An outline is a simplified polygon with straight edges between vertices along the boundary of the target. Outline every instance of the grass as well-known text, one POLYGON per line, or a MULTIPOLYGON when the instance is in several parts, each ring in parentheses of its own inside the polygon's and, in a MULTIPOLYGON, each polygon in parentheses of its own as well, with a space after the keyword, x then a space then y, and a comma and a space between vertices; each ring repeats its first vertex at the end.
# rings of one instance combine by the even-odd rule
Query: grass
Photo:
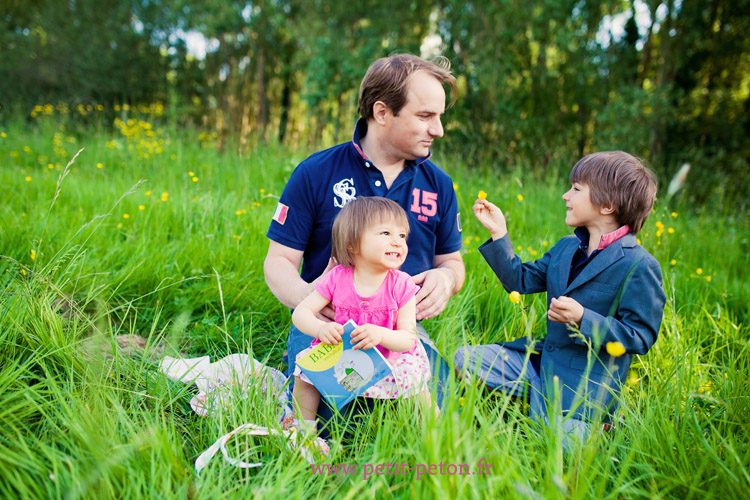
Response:
MULTIPOLYGON (((217 456, 198 477, 192 467, 197 456, 223 434, 246 422, 270 426, 277 414, 270 396, 254 389, 221 417, 198 418, 188 404, 196 389, 167 379, 155 369, 161 355, 221 357, 242 351, 279 368, 290 317, 265 287, 261 266, 267 247, 265 232, 287 177, 304 154, 271 146, 241 154, 217 151, 210 139, 187 131, 160 129, 145 115, 113 132, 42 119, 29 124, 13 121, 0 125, 0 184, 3 188, 0 237, 0 496, 29 498, 186 497, 192 498, 403 497, 618 498, 739 498, 750 488, 750 444, 746 427, 750 406, 748 214, 688 205, 688 196, 657 207, 639 237, 662 264, 668 301, 659 340, 649 354, 636 359, 614 434, 597 433, 581 448, 562 454, 559 435, 536 428, 516 402, 468 385, 460 386, 461 398, 447 401, 440 418, 420 414, 413 404, 381 405, 357 427, 353 441, 332 440, 327 464, 467 464, 472 473, 482 458, 490 474, 428 474, 354 475, 315 474, 301 458, 274 439, 235 440, 229 448, 238 455, 266 463, 258 469, 234 469, 217 456), (119 350, 117 336, 127 333, 150 339, 144 352, 119 350)), ((490 165, 471 171, 458 159, 446 158, 440 163, 454 175, 463 217, 467 283, 445 312, 425 325, 448 358, 463 344, 496 342, 544 330, 544 296, 529 296, 513 305, 476 250, 485 236, 469 209, 480 188, 508 214, 511 238, 524 259, 536 258, 567 233, 560 196, 566 188, 565 178, 533 179, 522 170, 495 176, 490 165)))

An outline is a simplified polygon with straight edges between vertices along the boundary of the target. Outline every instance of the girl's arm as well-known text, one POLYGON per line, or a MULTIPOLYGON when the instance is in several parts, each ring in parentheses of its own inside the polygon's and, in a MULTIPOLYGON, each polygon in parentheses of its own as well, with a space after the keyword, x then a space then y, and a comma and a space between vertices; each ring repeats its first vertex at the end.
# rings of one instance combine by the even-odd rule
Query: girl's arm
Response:
POLYGON ((369 349, 378 345, 395 352, 405 352, 414 348, 417 337, 416 334, 416 299, 413 297, 398 310, 397 324, 395 330, 391 330, 387 328, 370 324, 360 325, 352 332, 352 343, 355 344, 353 349, 369 349))
POLYGON ((307 335, 318 339, 325 344, 334 345, 341 341, 343 330, 343 326, 334 322, 327 322, 320 320, 317 316, 318 313, 331 303, 331 302, 315 290, 302 301, 293 312, 292 318, 294 326, 307 335))

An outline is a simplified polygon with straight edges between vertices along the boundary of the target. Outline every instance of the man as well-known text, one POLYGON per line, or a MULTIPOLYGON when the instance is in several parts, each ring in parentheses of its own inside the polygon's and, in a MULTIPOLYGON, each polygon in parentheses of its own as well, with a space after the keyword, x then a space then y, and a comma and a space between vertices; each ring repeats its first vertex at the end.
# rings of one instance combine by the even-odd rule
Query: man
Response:
MULTIPOLYGON (((462 245, 457 201, 450 177, 429 160, 432 141, 444 135, 440 118, 446 107, 446 95, 442 83, 447 83, 455 97, 455 79, 447 68, 412 55, 400 54, 376 60, 368 70, 360 86, 358 110, 361 117, 356 124, 352 141, 314 154, 298 165, 287 183, 267 233, 270 243, 264 266, 266 283, 280 302, 293 309, 314 290, 314 282, 331 267, 331 228, 338 211, 349 201, 358 196, 381 196, 394 200, 406 210, 410 218, 409 254, 401 269, 410 274, 421 289, 416 297, 418 321, 434 317, 444 310, 448 300, 463 287, 465 272, 460 250, 462 245)), ((292 327, 287 344, 288 363, 292 369, 296 354, 309 345, 311 339, 292 327)), ((446 371, 432 342, 420 324, 418 330, 435 370, 446 371)), ((322 315, 332 320, 333 311, 324 309, 322 315)))

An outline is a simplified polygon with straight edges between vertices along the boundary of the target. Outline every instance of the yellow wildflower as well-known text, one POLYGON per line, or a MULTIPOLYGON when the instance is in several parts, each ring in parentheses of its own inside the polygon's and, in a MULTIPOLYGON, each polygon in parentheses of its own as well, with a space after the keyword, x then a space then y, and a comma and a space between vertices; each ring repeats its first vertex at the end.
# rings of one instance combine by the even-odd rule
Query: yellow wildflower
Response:
POLYGON ((103 168, 103 164, 101 163, 97 163, 96 166, 97 169, 101 169, 103 168))
POLYGON ((116 227, 119 229, 122 228, 122 223, 118 223, 116 227))
POLYGON ((637 244, 640 245, 641 245, 641 241, 640 238, 637 238, 637 244))
POLYGON ((458 400, 460 406, 463 407, 465 404, 465 399, 464 397, 460 397, 458 400))
POLYGON ((25 181, 30 182, 32 179, 32 177, 30 176, 26 176, 25 179, 25 181))
POLYGON ((664 224, 660 221, 657 221, 655 225, 660 229, 663 230, 665 228, 664 224))
POLYGON ((142 211, 143 210, 145 210, 145 206, 144 205, 140 205, 139 204, 138 209, 142 211))
POLYGON ((675 266, 677 262, 676 259, 672 259, 670 262, 670 265, 674 266, 674 264, 675 266))
POLYGON ((194 176, 193 175, 192 180, 194 183, 197 182, 198 182, 198 178, 194 176))
POLYGON ((711 276, 706 276, 705 279, 707 282, 711 282, 711 276))
POLYGON ((675 229, 672 227, 670 227, 667 229, 668 233, 672 234, 675 233, 675 229))
POLYGON ((609 355, 616 357, 622 356, 626 352, 625 348, 622 343, 618 342, 607 342, 606 346, 606 350, 609 355))
POLYGON ((469 245, 471 242, 471 237, 466 237, 464 241, 464 245, 469 245))
POLYGON ((700 275, 703 274, 703 269, 699 267, 699 268, 696 269, 696 274, 700 275))
POLYGON ((547 247, 549 244, 549 242, 545 240, 546 241, 543 241, 542 245, 543 247, 547 247))
POLYGON ((5 132, 1 132, 3 133, 0 133, 0 137, 5 138, 7 137, 7 134, 5 132))
POLYGON ((189 171, 188 174, 189 177, 194 177, 195 174, 191 171, 189 171))
POLYGON ((679 215, 678 214, 677 212, 671 212, 671 217, 675 218, 679 215))
POLYGON ((458 189, 458 185, 455 183, 453 183, 453 187, 454 191, 457 191, 458 189))
POLYGON ((663 231, 664 230, 661 229, 657 230, 656 235, 657 237, 661 237, 663 233, 663 231))
POLYGON ((125 213, 124 212, 123 217, 124 219, 128 219, 130 217, 129 214, 125 213))
POLYGON ((240 236, 235 234, 231 237, 234 237, 232 238, 236 240, 240 240, 243 238, 240 236))
POLYGON ((149 196, 151 195, 151 191, 150 190, 145 192, 145 196, 149 196))
POLYGON ((520 293, 516 291, 513 291, 509 293, 509 300, 513 303, 519 303, 521 299, 521 297, 520 293))
POLYGON ((20 272, 23 276, 26 276, 27 274, 25 270, 26 269, 21 269, 20 272))
POLYGON ((161 200, 164 202, 168 201, 168 192, 163 192, 161 196, 161 200))
POLYGON ((538 254, 537 250, 533 249, 531 251, 531 255, 534 256, 536 256, 538 254))
POLYGON ((524 198, 523 197, 521 194, 518 194, 517 197, 518 201, 523 201, 524 198))
POLYGON ((485 191, 481 190, 480 190, 477 196, 479 200, 480 199, 485 199, 487 198, 487 194, 485 191))
POLYGON ((30 252, 30 256, 31 260, 35 260, 36 256, 36 251, 33 249, 31 249, 30 252))

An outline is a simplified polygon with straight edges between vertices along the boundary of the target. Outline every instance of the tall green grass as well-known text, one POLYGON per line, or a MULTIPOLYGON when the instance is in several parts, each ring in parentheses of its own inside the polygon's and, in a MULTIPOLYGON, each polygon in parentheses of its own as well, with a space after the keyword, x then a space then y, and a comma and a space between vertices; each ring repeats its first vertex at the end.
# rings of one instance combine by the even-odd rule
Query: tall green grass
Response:
MULTIPOLYGON (((223 152, 188 131, 161 131, 162 152, 145 155, 140 139, 101 129, 59 129, 57 122, 0 125, 0 221, 0 496, 34 498, 176 497, 181 498, 413 497, 624 498, 739 498, 750 489, 750 445, 746 428, 750 409, 748 338, 748 215, 688 206, 677 198, 670 207, 659 203, 639 238, 662 264, 668 301, 659 340, 649 354, 636 360, 613 434, 595 433, 586 444, 563 455, 559 435, 537 427, 525 417, 523 405, 467 384, 458 384, 459 397, 447 400, 440 417, 422 413, 414 404, 380 405, 356 429, 354 440, 332 440, 327 464, 467 464, 473 473, 480 458, 490 465, 489 474, 439 475, 316 475, 301 458, 274 439, 236 440, 229 446, 235 454, 266 462, 260 469, 242 470, 227 466, 218 455, 198 478, 193 469, 194 459, 218 437, 245 422, 270 426, 277 412, 269 395, 255 391, 220 417, 200 418, 188 407, 195 389, 168 380, 155 369, 161 355, 220 357, 242 351, 279 368, 290 317, 265 286, 261 267, 267 247, 265 232, 286 179, 304 154, 271 146, 237 155, 230 146, 223 152), (117 335, 136 334, 150 340, 144 352, 118 350, 117 335), (80 148, 82 152, 65 173, 69 161, 80 148)), ((455 178, 462 213, 467 282, 443 314, 425 324, 448 359, 463 344, 496 342, 544 330, 544 296, 526 296, 520 305, 511 302, 476 250, 486 236, 471 215, 470 206, 480 188, 507 213, 512 241, 524 259, 536 258, 567 233, 560 195, 567 189, 565 178, 534 179, 521 166, 513 173, 495 176, 490 165, 471 170, 458 159, 445 158, 441 163, 455 178)))

